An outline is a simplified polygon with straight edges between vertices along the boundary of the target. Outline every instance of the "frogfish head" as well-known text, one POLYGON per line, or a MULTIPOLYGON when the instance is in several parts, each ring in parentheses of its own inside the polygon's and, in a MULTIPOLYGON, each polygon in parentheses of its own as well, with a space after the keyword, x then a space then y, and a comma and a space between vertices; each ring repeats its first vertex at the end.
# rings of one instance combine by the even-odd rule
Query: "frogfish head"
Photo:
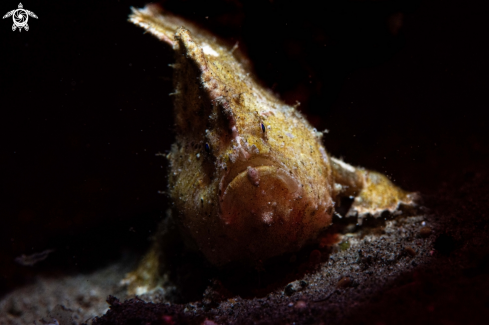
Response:
POLYGON ((318 134, 296 109, 285 104, 259 85, 247 71, 246 62, 239 59, 239 55, 231 53, 225 46, 207 44, 191 34, 190 30, 181 28, 175 33, 173 47, 176 53, 175 76, 175 110, 177 138, 170 154, 169 192, 173 202, 173 214, 189 246, 199 249, 212 264, 220 266, 230 262, 256 263, 281 254, 297 251, 306 244, 316 239, 318 234, 331 223, 333 210, 332 191, 332 174, 328 156, 322 146, 318 134))

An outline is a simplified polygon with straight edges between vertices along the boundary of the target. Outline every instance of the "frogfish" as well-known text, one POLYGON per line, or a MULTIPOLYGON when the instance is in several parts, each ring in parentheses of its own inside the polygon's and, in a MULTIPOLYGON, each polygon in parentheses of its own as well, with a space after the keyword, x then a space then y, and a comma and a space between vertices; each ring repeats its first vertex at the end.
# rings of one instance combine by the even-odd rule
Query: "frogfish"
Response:
MULTIPOLYGON (((220 267, 232 262, 247 264, 257 263, 282 254, 298 251, 305 246, 317 242, 321 233, 331 225, 336 206, 343 196, 354 200, 345 217, 357 217, 359 225, 366 216, 379 217, 385 214, 401 213, 403 209, 416 206, 417 193, 409 193, 396 186, 383 174, 350 165, 329 155, 322 143, 322 133, 317 131, 296 108, 285 104, 261 84, 251 72, 250 63, 236 46, 232 46, 188 21, 165 12, 159 6, 149 5, 142 9, 134 9, 129 20, 170 46, 175 53, 174 74, 174 112, 176 136, 169 155, 169 171, 168 192, 172 202, 171 217, 188 247, 200 251, 212 266, 220 267)), ((153 282, 151 268, 157 268, 157 242, 139 268, 129 278, 153 282)))

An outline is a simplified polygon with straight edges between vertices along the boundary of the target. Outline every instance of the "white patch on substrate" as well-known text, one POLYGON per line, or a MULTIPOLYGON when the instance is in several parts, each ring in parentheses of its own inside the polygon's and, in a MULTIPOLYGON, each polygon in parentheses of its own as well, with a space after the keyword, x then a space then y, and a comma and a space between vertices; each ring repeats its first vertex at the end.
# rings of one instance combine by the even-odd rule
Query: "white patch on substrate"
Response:
POLYGON ((136 289, 136 295, 140 295, 144 294, 148 292, 148 286, 138 286, 136 289))

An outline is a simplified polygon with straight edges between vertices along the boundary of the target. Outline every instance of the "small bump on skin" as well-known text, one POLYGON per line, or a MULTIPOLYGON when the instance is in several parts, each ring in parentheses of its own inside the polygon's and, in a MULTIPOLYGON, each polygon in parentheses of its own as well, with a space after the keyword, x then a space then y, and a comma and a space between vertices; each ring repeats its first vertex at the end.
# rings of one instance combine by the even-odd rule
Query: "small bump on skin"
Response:
POLYGON ((260 178, 258 170, 250 166, 248 166, 247 169, 248 177, 251 182, 254 186, 258 186, 260 181, 260 178))

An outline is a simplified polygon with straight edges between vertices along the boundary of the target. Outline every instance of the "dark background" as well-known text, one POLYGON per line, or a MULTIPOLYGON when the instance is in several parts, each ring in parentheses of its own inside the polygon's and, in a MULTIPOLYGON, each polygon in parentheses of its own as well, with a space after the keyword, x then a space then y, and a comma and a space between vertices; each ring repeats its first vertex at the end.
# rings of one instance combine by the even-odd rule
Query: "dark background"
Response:
MULTIPOLYGON (((1 136, 0 294, 32 280, 35 275, 57 272, 85 272, 119 258, 128 250, 145 251, 149 237, 168 206, 166 196, 157 193, 166 189, 166 160, 154 154, 167 152, 173 140, 172 102, 168 94, 172 92, 171 71, 172 55, 167 46, 126 21, 131 6, 142 7, 146 1, 32 1, 22 2, 25 9, 33 11, 40 19, 29 18, 30 31, 12 32, 12 18, 0 20, 0 80, 1 136), (31 268, 14 263, 15 257, 45 250, 56 249, 47 259, 31 268)), ((237 42, 254 64, 257 76, 289 104, 301 102, 300 109, 318 130, 329 129, 324 139, 327 150, 353 164, 384 172, 405 189, 421 191, 427 199, 459 176, 485 173, 488 164, 487 94, 489 87, 487 8, 484 1, 328 1, 223 1, 162 1, 164 7, 209 28, 233 44, 237 42)), ((1 1, 0 15, 18 7, 18 1, 1 1)))

